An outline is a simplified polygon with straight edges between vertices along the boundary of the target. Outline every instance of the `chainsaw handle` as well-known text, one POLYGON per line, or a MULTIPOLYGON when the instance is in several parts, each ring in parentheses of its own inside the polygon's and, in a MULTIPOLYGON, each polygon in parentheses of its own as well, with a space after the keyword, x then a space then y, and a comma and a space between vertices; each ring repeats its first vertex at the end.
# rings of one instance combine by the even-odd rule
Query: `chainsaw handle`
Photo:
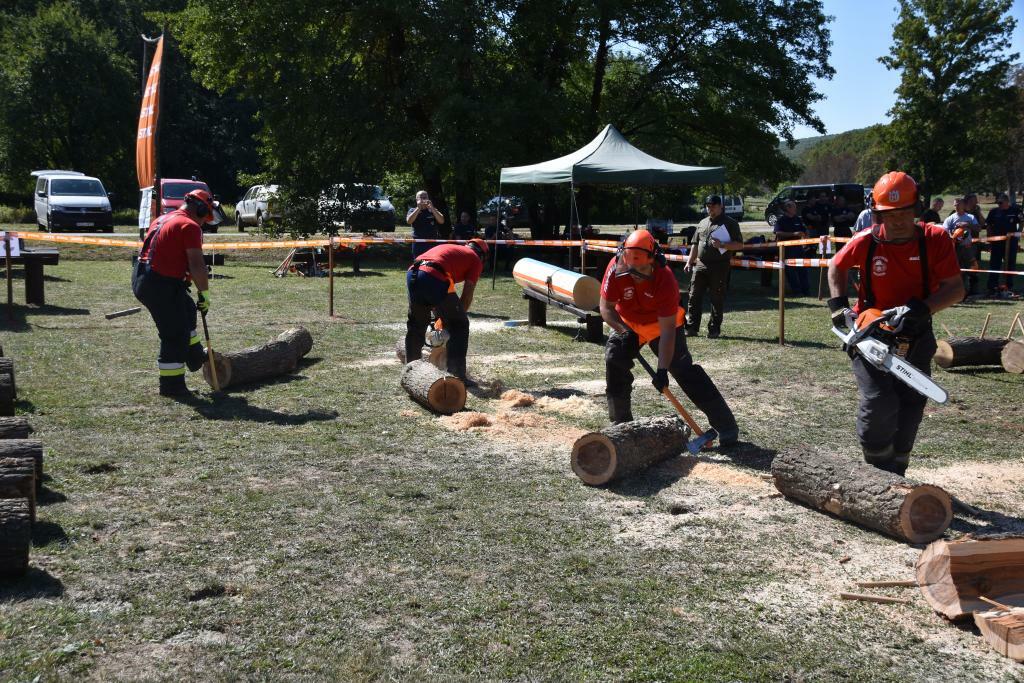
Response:
MULTIPOLYGON (((667 386, 662 391, 663 395, 668 399, 696 436, 699 437, 704 433, 667 386)), ((653 380, 655 377, 655 371, 641 353, 638 353, 637 359, 653 380)))

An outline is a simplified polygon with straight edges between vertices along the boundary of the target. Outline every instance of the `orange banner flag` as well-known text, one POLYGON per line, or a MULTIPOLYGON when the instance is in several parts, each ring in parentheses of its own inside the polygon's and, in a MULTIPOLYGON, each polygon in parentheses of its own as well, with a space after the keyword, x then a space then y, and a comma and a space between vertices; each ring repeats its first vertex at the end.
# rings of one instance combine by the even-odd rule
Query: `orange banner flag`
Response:
POLYGON ((156 170, 156 144, 157 120, 159 111, 160 75, 163 52, 164 39, 161 34, 155 50, 142 100, 138 126, 136 154, 137 176, 140 190, 153 186, 156 170))

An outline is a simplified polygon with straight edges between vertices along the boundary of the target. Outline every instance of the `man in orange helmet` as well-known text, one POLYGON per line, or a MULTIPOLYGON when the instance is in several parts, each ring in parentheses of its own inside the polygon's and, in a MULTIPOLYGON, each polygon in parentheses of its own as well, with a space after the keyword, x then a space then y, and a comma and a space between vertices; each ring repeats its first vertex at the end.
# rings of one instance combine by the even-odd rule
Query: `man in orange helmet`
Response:
POLYGON ((600 310, 603 319, 613 330, 606 343, 606 391, 610 418, 613 423, 631 422, 632 367, 644 344, 649 344, 658 357, 657 369, 653 383, 659 393, 668 386, 670 373, 694 405, 706 414, 712 427, 718 431, 720 444, 726 447, 735 444, 738 437, 738 428, 732 412, 712 380, 699 365, 694 364, 688 351, 684 331, 685 313, 679 304, 679 287, 674 275, 666 265, 659 246, 650 232, 641 228, 628 236, 614 259, 609 263, 602 282, 600 310))
MULTIPOLYGON (((873 226, 855 235, 830 262, 828 274, 831 297, 828 302, 834 326, 843 330, 854 312, 862 314, 874 308, 892 316, 888 322, 901 344, 907 343, 906 361, 928 375, 936 344, 932 328, 932 315, 963 300, 964 289, 952 243, 943 229, 914 221, 918 195, 916 182, 904 172, 891 172, 882 176, 874 186, 873 226), (861 272, 857 302, 852 312, 846 293, 848 272, 859 265, 861 272)), ((874 366, 859 354, 853 353, 852 367, 859 391, 858 433, 866 463, 900 475, 905 473, 923 414, 926 399, 885 371, 874 366)))

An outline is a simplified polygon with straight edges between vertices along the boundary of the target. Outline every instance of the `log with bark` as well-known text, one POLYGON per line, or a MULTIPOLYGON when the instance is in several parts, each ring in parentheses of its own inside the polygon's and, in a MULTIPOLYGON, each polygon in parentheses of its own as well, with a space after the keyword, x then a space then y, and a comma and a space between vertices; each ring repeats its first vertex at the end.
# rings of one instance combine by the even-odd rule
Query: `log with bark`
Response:
POLYGON ((9 458, 31 458, 35 465, 35 486, 38 491, 41 487, 43 475, 43 447, 41 441, 33 439, 1 439, 0 444, 0 459, 9 458))
MULTIPOLYGON (((426 346, 422 346, 421 358, 425 359, 436 367, 442 370, 446 370, 447 366, 447 347, 444 345, 439 347, 433 348, 426 346)), ((407 363, 406 357, 404 337, 398 340, 396 344, 396 354, 398 358, 403 365, 407 363)))
POLYGON ((7 577, 15 577, 23 575, 27 570, 28 566, 32 524, 28 500, 22 499, 0 499, 0 576, 7 577))
POLYGON ((449 415, 462 410, 466 401, 466 390, 462 381, 455 377, 446 373, 425 360, 416 360, 405 365, 401 375, 401 385, 412 398, 425 407, 440 414, 449 415))
POLYGON ((9 457, 0 459, 0 499, 16 499, 23 498, 28 501, 31 521, 36 522, 36 509, 35 462, 33 458, 27 457, 9 457))
POLYGON ((1024 607, 1024 536, 1001 535, 979 538, 967 537, 953 541, 939 540, 929 545, 918 559, 916 570, 917 579, 924 597, 935 610, 950 620, 957 621, 970 616, 972 612, 989 610, 990 604, 981 598, 987 598, 1010 606, 1024 607))
POLYGON ((946 369, 965 366, 1000 365, 1000 355, 1009 340, 1003 339, 972 337, 951 337, 945 340, 937 340, 937 350, 934 356, 934 361, 938 366, 946 369))
POLYGON ((780 453, 771 464, 775 487, 785 495, 821 510, 911 543, 927 542, 940 537, 952 521, 952 507, 949 493, 936 486, 915 482, 900 476, 880 470, 857 460, 809 450, 797 450, 780 453))
POLYGON ((1024 343, 1014 340, 1008 343, 1003 347, 1000 360, 1003 367, 1006 372, 1017 374, 1024 374, 1024 343))
POLYGON ((32 431, 27 419, 18 415, 17 417, 0 417, 0 439, 22 439, 27 438, 32 431))
POLYGON ((687 442, 691 433, 686 424, 674 417, 657 417, 642 419, 610 426, 599 431, 588 433, 578 438, 572 447, 571 462, 572 471, 585 483, 594 486, 603 485, 635 473, 673 456, 686 452, 687 442))
MULTIPOLYGON (((271 378, 293 371, 297 366, 300 359, 309 353, 313 345, 313 340, 309 332, 303 327, 296 327, 286 331, 271 341, 236 352, 222 353, 214 351, 214 358, 220 389, 259 381, 271 378)), ((213 387, 209 361, 203 367, 204 380, 213 387)))
POLYGON ((7 375, 0 375, 0 416, 13 416, 15 407, 14 384, 11 376, 7 375))
POLYGON ((16 384, 14 370, 14 364, 13 359, 0 357, 0 376, 10 376, 11 391, 12 397, 17 400, 16 384))
POLYGON ((974 613, 974 620, 986 642, 1001 655, 1019 662, 1024 662, 1024 608, 1012 608, 1006 609, 996 609, 974 613))

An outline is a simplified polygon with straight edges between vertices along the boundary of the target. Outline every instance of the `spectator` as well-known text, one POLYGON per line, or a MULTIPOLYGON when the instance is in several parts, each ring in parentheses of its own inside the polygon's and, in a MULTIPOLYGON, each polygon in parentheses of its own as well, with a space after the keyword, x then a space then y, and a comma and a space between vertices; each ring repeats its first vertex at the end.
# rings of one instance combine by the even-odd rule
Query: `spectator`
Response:
POLYGON ((941 224, 942 220, 939 212, 944 208, 944 201, 942 197, 937 197, 933 199, 930 208, 924 211, 920 218, 921 221, 928 223, 941 224))
POLYGON ((831 221, 834 228, 833 233, 835 237, 852 237, 852 227, 856 221, 857 215, 848 205, 845 196, 838 194, 835 199, 830 211, 831 221))
POLYGON ((807 229, 808 236, 813 237, 819 237, 823 235, 828 235, 829 231, 830 211, 827 194, 821 191, 816 197, 814 202, 805 206, 802 213, 803 222, 807 229))
MULTIPOLYGON (((979 241, 982 230, 986 229, 986 223, 985 218, 978 204, 978 197, 976 193, 970 192, 964 196, 966 212, 974 217, 977 225, 972 228, 972 242, 971 249, 976 263, 975 268, 980 268, 981 256, 981 252, 989 247, 986 243, 979 241)), ((979 279, 975 273, 975 281, 979 279)))
MULTIPOLYGON (((978 263, 972 248, 972 234, 977 224, 975 217, 967 212, 968 203, 965 197, 959 197, 954 200, 954 212, 947 217, 943 224, 944 229, 948 232, 954 241, 958 262, 961 268, 977 269, 978 263)), ((969 273, 964 275, 966 286, 967 296, 977 294, 977 287, 978 277, 977 273, 969 273)))
POLYGON ((453 227, 452 238, 459 240, 468 240, 478 236, 478 227, 472 219, 468 211, 462 211, 459 216, 459 220, 453 227))
MULTIPOLYGON (((807 235, 806 228, 801 217, 797 215, 796 205, 793 200, 787 200, 783 206, 784 214, 779 217, 774 227, 776 238, 780 241, 804 239, 807 235)), ((806 268, 800 267, 785 267, 784 273, 791 292, 804 296, 809 296, 809 276, 806 268)), ((784 247, 784 254, 786 259, 803 257, 803 246, 794 245, 784 247)))
POLYGON ((867 206, 858 216, 853 228, 853 232, 857 233, 865 229, 871 228, 875 223, 873 211, 874 207, 874 200, 873 195, 869 194, 867 201, 867 206))
POLYGON ((689 336, 695 336, 699 333, 704 295, 710 291, 711 314, 708 329, 708 338, 719 338, 724 314, 725 291, 731 266, 731 252, 743 249, 742 236, 739 226, 735 220, 725 215, 722 199, 719 195, 710 195, 705 202, 708 214, 697 226, 689 255, 683 270, 692 273, 686 317, 685 333, 689 336), (728 231, 729 240, 724 242, 712 237, 713 232, 723 227, 728 231))
MULTIPOLYGON (((413 227, 413 237, 417 239, 439 239, 438 225, 445 223, 445 216, 434 207, 426 191, 419 191, 416 195, 416 206, 407 215, 407 224, 413 227)), ((412 253, 414 259, 436 245, 429 243, 419 243, 413 242, 412 253)))
MULTIPOLYGON (((1003 236, 1020 231, 1022 222, 1022 213, 1020 207, 1015 204, 1011 206, 1009 197, 1004 193, 997 196, 997 206, 990 211, 986 220, 988 237, 1003 236)), ((1011 271, 1015 270, 1016 256, 1019 246, 1019 238, 1015 236, 1004 242, 990 242, 990 270, 1002 270, 1011 271), (1004 256, 1007 257, 1004 265, 1004 256)), ((997 295, 999 287, 999 275, 995 273, 989 273, 987 286, 990 295, 997 295)), ((1005 275, 1005 285, 1008 292, 1013 292, 1013 276, 1005 275)))
MULTIPOLYGON (((496 239, 505 240, 512 240, 516 239, 516 235, 512 229, 508 228, 504 221, 502 221, 500 230, 497 230, 497 221, 485 227, 484 237, 487 241, 496 239)), ((504 260, 504 270, 508 271, 512 269, 512 263, 514 256, 514 247, 511 245, 495 245, 496 250, 495 255, 496 260, 504 260)))

